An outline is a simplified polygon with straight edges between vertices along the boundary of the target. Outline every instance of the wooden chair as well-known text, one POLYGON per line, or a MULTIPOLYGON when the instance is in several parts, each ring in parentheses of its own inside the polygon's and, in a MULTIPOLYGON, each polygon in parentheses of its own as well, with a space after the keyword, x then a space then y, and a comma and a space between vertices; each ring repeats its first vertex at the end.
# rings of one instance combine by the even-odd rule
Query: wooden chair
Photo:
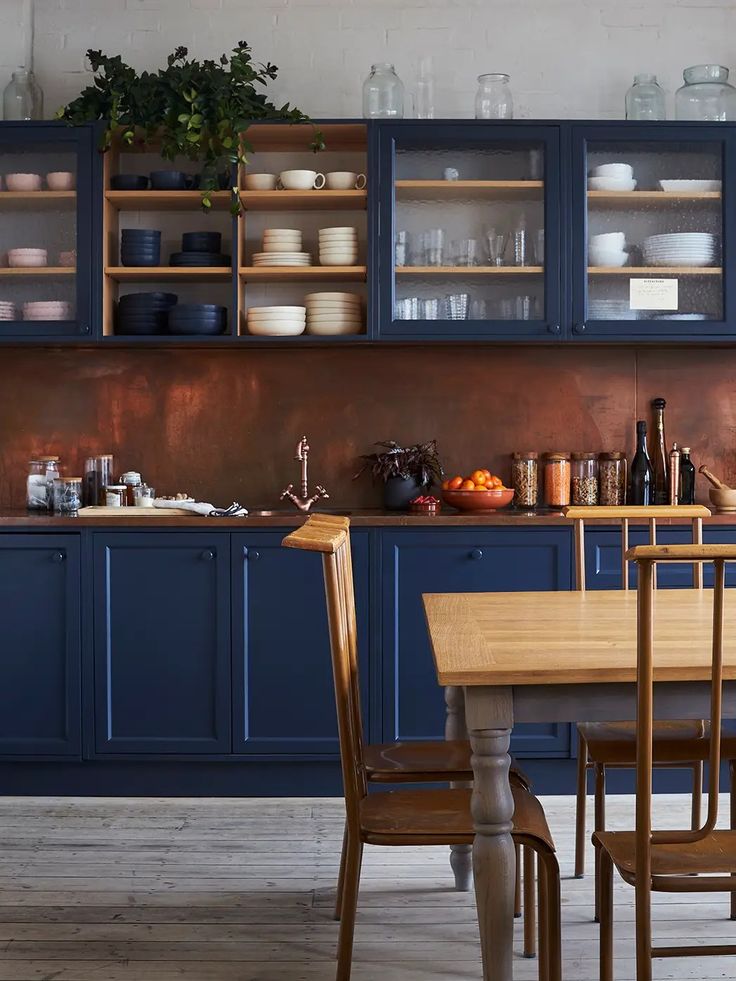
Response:
POLYGON ((625 881, 635 887, 637 981, 652 981, 652 957, 697 956, 708 954, 736 954, 736 945, 652 946, 651 891, 682 892, 731 892, 732 898, 736 889, 736 830, 717 831, 721 753, 721 697, 723 658, 725 561, 736 561, 736 547, 717 545, 638 546, 627 553, 638 565, 637 643, 636 802, 635 831, 595 832, 594 839, 601 857, 600 956, 600 981, 613 981, 613 866, 625 881), (709 787, 707 820, 701 828, 679 831, 652 831, 653 710, 654 582, 656 562, 696 562, 701 572, 704 561, 714 563, 710 730, 714 736, 708 740, 709 787))
MULTIPOLYGON (((624 722, 582 723, 578 725, 578 758, 575 847, 575 877, 584 875, 587 774, 591 768, 594 772, 594 828, 596 832, 605 830, 605 799, 606 769, 611 768, 633 768, 636 763, 636 730, 634 724, 624 722)), ((711 513, 703 506, 620 506, 615 507, 570 507, 565 509, 564 514, 574 521, 575 541, 576 589, 585 591, 586 586, 585 563, 585 520, 592 518, 602 518, 619 522, 621 526, 621 580, 623 589, 629 589, 627 557, 630 519, 647 518, 650 544, 656 544, 656 524, 658 519, 677 517, 690 519, 693 545, 702 543, 702 519, 711 513)), ((701 720, 655 722, 653 737, 653 758, 655 768, 692 769, 692 828, 699 827, 702 801, 703 764, 709 753, 709 730, 701 720)), ((596 850, 595 920, 599 919, 599 857, 596 850)), ((736 757, 736 737, 724 736, 726 758, 736 757)), ((693 587, 702 589, 702 565, 693 565, 693 587)), ((732 918, 736 916, 736 900, 733 901, 732 918)))
MULTIPOLYGON (((327 521, 313 517, 283 540, 284 546, 322 553, 346 807, 346 833, 343 845, 342 894, 338 901, 340 928, 338 947, 337 981, 348 981, 351 970, 353 937, 364 844, 393 845, 472 845, 474 834, 470 808, 471 792, 468 788, 394 790, 369 795, 365 748, 363 742, 357 669, 357 635, 348 522, 327 521)), ((559 871, 554 846, 540 802, 517 779, 511 782, 515 805, 513 836, 516 844, 534 849, 539 861, 539 889, 540 977, 546 981, 561 981, 559 871)))

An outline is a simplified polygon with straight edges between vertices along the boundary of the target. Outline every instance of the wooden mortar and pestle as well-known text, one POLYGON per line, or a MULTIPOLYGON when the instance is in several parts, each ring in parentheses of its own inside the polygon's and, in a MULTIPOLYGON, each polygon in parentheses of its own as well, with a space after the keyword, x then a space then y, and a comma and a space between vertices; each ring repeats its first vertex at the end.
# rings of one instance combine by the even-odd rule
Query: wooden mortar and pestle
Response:
POLYGON ((699 466, 699 471, 709 482, 712 486, 709 489, 709 497, 711 502, 719 511, 732 512, 736 512, 736 489, 731 488, 710 472, 706 465, 699 466))

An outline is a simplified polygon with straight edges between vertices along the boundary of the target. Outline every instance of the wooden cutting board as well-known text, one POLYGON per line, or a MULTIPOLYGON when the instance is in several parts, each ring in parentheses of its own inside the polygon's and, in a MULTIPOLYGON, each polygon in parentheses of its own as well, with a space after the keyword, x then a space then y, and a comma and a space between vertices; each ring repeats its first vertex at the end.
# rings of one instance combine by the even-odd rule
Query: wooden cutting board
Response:
POLYGON ((77 512, 79 516, 88 517, 133 518, 147 518, 171 516, 186 516, 201 517, 185 508, 169 507, 154 508, 150 507, 119 507, 97 506, 87 506, 82 508, 77 512))

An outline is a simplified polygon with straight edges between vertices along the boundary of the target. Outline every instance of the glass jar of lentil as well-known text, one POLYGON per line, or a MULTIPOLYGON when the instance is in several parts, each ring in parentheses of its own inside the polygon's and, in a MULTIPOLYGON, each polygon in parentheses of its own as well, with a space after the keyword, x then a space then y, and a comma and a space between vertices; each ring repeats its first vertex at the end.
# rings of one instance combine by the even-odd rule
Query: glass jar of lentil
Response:
POLYGON ((598 504, 598 462, 596 453, 580 452, 572 454, 572 463, 571 496, 573 506, 594 506, 598 504))
POLYGON ((614 451, 599 454, 599 500, 601 505, 610 506, 618 506, 626 504, 627 466, 626 457, 623 452, 614 451))
POLYGON ((570 454, 563 452, 547 452, 544 457, 544 502, 547 507, 556 508, 567 507, 570 503, 571 477, 570 454))
POLYGON ((525 508, 536 508, 538 497, 538 453, 533 451, 512 453, 511 478, 511 485, 515 492, 513 501, 515 506, 525 508))

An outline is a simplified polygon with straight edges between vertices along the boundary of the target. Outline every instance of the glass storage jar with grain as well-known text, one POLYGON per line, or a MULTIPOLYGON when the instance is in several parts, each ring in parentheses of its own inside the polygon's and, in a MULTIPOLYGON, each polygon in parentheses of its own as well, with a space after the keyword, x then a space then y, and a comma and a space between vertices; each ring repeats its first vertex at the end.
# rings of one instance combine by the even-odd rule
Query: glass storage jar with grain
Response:
POLYGON ((511 478, 511 485, 515 492, 514 499, 514 505, 518 507, 532 508, 536 507, 538 498, 538 453, 533 451, 512 453, 511 478))
POLYGON ((598 461, 599 475, 599 503, 604 506, 619 506, 626 504, 626 486, 627 482, 626 459, 624 452, 613 451, 601 453, 598 461))
POLYGON ((570 454, 565 452, 547 452, 544 458, 544 502, 547 507, 556 508, 566 507, 570 504, 571 475, 570 454))
POLYGON ((577 506, 594 506, 598 504, 598 467, 597 454, 586 452, 572 453, 572 472, 571 489, 572 505, 577 506))

